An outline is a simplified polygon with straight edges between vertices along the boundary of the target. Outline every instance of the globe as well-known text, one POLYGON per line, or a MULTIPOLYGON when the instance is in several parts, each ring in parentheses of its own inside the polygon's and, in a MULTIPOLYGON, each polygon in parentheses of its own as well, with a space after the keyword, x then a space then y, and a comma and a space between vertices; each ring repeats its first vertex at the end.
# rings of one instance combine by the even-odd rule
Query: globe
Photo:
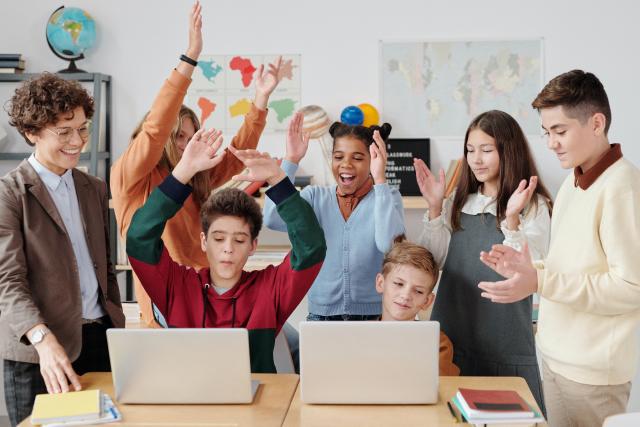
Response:
POLYGON ((361 125, 364 120, 364 113, 359 107, 355 106, 348 106, 342 111, 340 121, 348 125, 361 125))
POLYGON ((91 16, 82 9, 71 7, 61 7, 54 12, 49 19, 47 24, 46 33, 47 41, 52 51, 60 58, 66 60, 71 61, 69 68, 60 72, 81 72, 75 66, 74 61, 85 58, 83 54, 94 46, 97 38, 97 32, 95 22, 91 16))

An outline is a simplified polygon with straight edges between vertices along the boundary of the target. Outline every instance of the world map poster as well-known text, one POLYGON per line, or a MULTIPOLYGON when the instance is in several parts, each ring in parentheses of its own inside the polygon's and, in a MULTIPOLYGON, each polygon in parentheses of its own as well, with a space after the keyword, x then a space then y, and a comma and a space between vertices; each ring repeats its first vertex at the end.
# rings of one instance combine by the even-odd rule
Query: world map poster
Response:
POLYGON ((517 120, 526 135, 541 135, 541 123, 539 115, 530 105, 542 89, 543 65, 542 38, 523 40, 507 40, 380 42, 380 72, 381 116, 384 121, 393 125, 395 137, 423 137, 458 138, 463 137, 469 124, 477 115, 488 110, 497 109, 508 113, 517 120))
MULTIPOLYGON (((228 143, 244 123, 244 117, 249 111, 256 93, 255 88, 254 74, 260 65, 264 63, 266 72, 269 63, 274 63, 279 55, 201 55, 192 77, 192 83, 188 91, 188 106, 197 113, 202 127, 221 129, 228 143)), ((271 94, 268 104, 267 122, 263 133, 284 133, 294 112, 301 108, 301 55, 283 55, 278 77, 279 83, 275 91, 271 94)))

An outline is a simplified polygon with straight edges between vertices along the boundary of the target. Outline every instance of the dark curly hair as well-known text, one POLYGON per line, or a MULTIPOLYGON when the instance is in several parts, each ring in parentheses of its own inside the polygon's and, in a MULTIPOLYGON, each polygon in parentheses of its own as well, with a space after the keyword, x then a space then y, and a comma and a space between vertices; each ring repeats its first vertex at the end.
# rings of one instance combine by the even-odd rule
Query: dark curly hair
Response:
POLYGON ((71 112, 78 107, 83 107, 87 119, 93 118, 94 110, 94 99, 88 91, 77 81, 64 79, 50 73, 44 72, 38 76, 25 81, 16 89, 13 97, 6 103, 4 107, 10 118, 9 124, 16 128, 30 146, 36 145, 27 138, 26 133, 37 134, 48 124, 56 124, 62 115, 71 112))
POLYGON ((567 117, 578 120, 583 127, 594 114, 601 113, 605 116, 605 135, 607 135, 611 122, 611 111, 607 95, 602 83, 594 74, 580 70, 572 70, 556 77, 547 84, 532 103, 532 107, 539 111, 544 108, 551 108, 561 105, 567 117))
POLYGON ((373 135, 375 130, 378 130, 382 139, 386 141, 390 134, 392 127, 389 123, 385 123, 381 126, 374 125, 367 127, 360 125, 348 125, 341 122, 334 122, 330 127, 329 132, 334 141, 334 146, 337 139, 343 137, 351 137, 359 140, 364 143, 367 149, 369 149, 370 145, 374 143, 373 135))
POLYGON ((203 231, 207 237, 211 223, 220 217, 225 216, 232 216, 244 220, 249 226, 252 241, 257 238, 262 226, 263 220, 261 208, 252 196, 243 191, 233 188, 228 188, 217 191, 207 199, 202 208, 200 217, 201 225, 203 231))

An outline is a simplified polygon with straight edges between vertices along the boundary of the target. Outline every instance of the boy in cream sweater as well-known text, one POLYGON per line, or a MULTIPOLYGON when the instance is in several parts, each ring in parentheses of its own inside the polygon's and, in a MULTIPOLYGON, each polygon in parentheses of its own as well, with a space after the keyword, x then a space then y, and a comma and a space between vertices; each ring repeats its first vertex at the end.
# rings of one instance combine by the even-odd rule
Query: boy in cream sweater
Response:
POLYGON ((619 144, 610 144, 607 135, 611 121, 611 113, 607 96, 602 84, 593 74, 574 69, 551 80, 531 105, 540 112, 549 148, 555 152, 563 169, 574 169, 559 191, 552 216, 550 249, 547 259, 532 264, 525 243, 521 253, 500 245, 494 246, 489 254, 482 252, 481 260, 508 279, 502 282, 479 284, 485 297, 499 303, 511 303, 536 292, 541 295, 537 343, 542 354, 544 390, 549 426, 601 426, 607 416, 625 412, 638 359, 637 328, 640 323, 640 263, 637 259, 637 249, 640 238, 640 171, 624 158, 619 144))

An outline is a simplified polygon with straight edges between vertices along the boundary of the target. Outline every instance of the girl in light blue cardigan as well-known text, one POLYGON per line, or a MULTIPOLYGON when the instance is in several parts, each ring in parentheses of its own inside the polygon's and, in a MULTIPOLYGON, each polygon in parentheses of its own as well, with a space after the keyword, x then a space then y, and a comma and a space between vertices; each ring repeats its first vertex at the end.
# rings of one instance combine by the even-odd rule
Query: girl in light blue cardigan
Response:
MULTIPOLYGON (((385 144, 392 127, 386 123, 382 126, 349 126, 336 121, 329 130, 333 138, 332 171, 337 184, 332 186, 307 186, 300 194, 312 207, 324 231, 327 244, 327 254, 322 268, 308 294, 310 314, 306 320, 372 320, 381 315, 381 295, 377 293, 375 287, 376 275, 381 272, 381 266, 384 253, 390 249, 394 237, 404 232, 403 206, 400 192, 386 183, 385 170, 387 156, 385 144)), ((302 114, 297 112, 289 125, 287 136, 287 154, 281 166, 293 183, 299 161, 305 156, 308 146, 309 133, 303 137, 302 130, 302 114)), ((283 232, 287 231, 286 226, 276 211, 276 207, 268 198, 263 209, 264 224, 267 228, 283 232)))

